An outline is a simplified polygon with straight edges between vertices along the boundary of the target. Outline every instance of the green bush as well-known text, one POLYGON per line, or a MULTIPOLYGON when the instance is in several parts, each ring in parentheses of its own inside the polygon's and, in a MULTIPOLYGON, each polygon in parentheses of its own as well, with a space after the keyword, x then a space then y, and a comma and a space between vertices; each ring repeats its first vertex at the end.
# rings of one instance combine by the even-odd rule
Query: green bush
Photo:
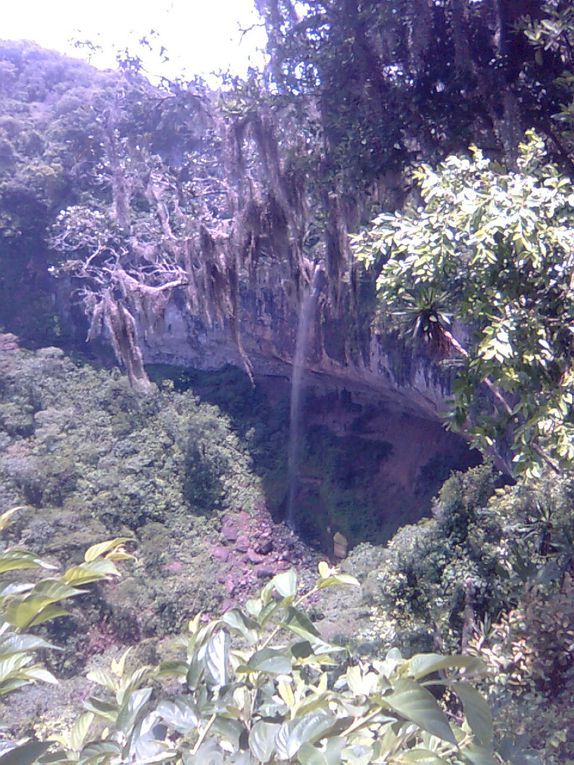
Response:
MULTIPOLYGON (((331 586, 358 584, 351 576, 340 574, 322 562, 316 584, 306 595, 298 595, 296 574, 292 571, 277 575, 245 608, 228 611, 222 618, 205 623, 198 614, 180 640, 180 657, 158 666, 128 666, 128 651, 108 669, 90 671, 88 678, 100 687, 100 695, 89 698, 69 729, 45 742, 54 746, 38 762, 113 765, 129 762, 170 762, 191 765, 287 763, 340 765, 381 762, 400 763, 425 761, 493 765, 491 717, 484 699, 466 680, 482 666, 476 658, 423 654, 406 661, 394 650, 383 661, 363 662, 323 640, 300 606, 320 591, 331 586), (445 686, 464 711, 449 715, 430 690, 443 697, 445 686)), ((32 741, 23 746, 41 746, 32 741)))

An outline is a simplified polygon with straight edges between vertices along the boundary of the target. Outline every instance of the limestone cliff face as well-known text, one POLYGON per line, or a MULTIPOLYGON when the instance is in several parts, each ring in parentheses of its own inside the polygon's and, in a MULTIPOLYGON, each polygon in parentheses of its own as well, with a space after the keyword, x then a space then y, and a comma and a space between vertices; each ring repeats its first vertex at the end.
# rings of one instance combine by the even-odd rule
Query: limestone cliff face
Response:
MULTIPOLYGON (((448 382, 424 358, 417 358, 398 338, 366 328, 359 334, 352 313, 338 315, 326 300, 319 299, 315 305, 304 380, 301 435, 303 456, 296 494, 297 526, 302 536, 328 552, 332 550, 333 535, 340 530, 352 545, 364 541, 386 541, 402 524, 415 522, 430 511, 432 498, 453 469, 464 469, 480 462, 480 454, 470 450, 463 439, 444 430, 440 417, 448 390, 448 382)), ((241 354, 233 325, 211 325, 187 312, 173 299, 168 305, 160 328, 141 337, 145 361, 213 371, 231 363, 241 368, 247 356, 257 385, 262 387, 272 405, 288 409, 297 332, 298 306, 278 279, 276 288, 247 289, 241 291, 240 332, 241 354)), ((268 507, 276 519, 283 519, 287 512, 287 491, 282 489, 268 496, 268 507)))
MULTIPOLYGON (((190 313, 175 297, 167 306, 161 324, 152 332, 138 328, 145 362, 209 370, 219 369, 228 364, 243 366, 246 358, 256 377, 266 376, 290 378, 295 349, 300 305, 278 277, 275 286, 246 287, 241 290, 239 319, 236 326, 230 322, 208 324, 204 318, 190 313)), ((354 314, 345 306, 337 311, 320 296, 314 311, 306 367, 311 379, 322 379, 327 388, 338 389, 346 388, 370 391, 372 395, 386 401, 398 413, 407 413, 437 421, 444 406, 450 380, 425 358, 415 354, 397 337, 366 326, 360 327, 354 314)))

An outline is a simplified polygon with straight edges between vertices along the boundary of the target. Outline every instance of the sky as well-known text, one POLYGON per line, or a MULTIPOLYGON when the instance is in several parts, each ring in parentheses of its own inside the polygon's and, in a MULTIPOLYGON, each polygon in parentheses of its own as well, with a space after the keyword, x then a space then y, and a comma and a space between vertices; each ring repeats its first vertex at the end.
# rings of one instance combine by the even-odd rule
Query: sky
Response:
POLYGON ((158 56, 143 58, 151 75, 175 76, 181 73, 206 75, 229 67, 234 73, 243 74, 250 63, 261 64, 263 54, 256 52, 264 47, 265 36, 254 8, 254 0, 0 0, 0 39, 28 39, 48 48, 82 58, 89 58, 94 65, 104 68, 115 66, 115 50, 128 48, 142 53, 137 41, 144 36, 149 38, 151 29, 156 31, 158 44, 166 48, 170 61, 162 66, 158 56), (91 55, 87 47, 76 48, 73 43, 88 40, 104 50, 91 55), (240 30, 254 26, 252 30, 242 36, 240 30))

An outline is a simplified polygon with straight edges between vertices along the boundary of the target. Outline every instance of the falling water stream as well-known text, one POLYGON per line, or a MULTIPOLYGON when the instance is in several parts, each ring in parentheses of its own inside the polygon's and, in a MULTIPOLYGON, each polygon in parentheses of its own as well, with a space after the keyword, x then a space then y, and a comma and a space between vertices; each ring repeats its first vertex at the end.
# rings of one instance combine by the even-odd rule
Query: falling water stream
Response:
POLYGON ((318 263, 315 267, 311 284, 302 301, 298 321, 295 350, 292 369, 290 407, 288 458, 288 499, 286 519, 287 525, 294 531, 296 530, 295 517, 295 503, 298 485, 301 444, 303 431, 301 418, 303 401, 303 385, 305 368, 314 316, 315 308, 320 290, 320 281, 323 270, 323 263, 318 263))

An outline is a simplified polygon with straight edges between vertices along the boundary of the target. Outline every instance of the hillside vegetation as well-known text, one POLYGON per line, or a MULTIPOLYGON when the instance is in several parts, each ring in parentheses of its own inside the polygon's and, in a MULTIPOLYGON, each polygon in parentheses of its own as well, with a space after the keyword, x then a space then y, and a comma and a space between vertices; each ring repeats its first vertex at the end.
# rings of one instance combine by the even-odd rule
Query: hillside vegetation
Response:
POLYGON ((256 0, 268 37, 268 67, 241 80, 228 74, 214 90, 199 80, 148 82, 136 53, 122 59, 117 72, 100 72, 27 43, 0 43, 0 620, 0 685, 3 736, 0 763, 71 763, 90 765, 221 763, 563 765, 574 761, 574 191, 574 12, 569 1, 469 0, 256 0), (336 374, 376 388, 375 371, 411 417, 428 391, 444 397, 444 422, 481 450, 482 465, 450 475, 452 463, 429 454, 415 478, 414 496, 442 483, 428 518, 400 528, 388 542, 375 508, 374 480, 393 447, 354 433, 353 423, 381 422, 357 405, 336 374), (277 381, 294 360, 298 312, 319 273, 311 352, 316 372, 335 379, 331 428, 310 427, 301 451, 309 487, 297 534, 280 522, 287 494, 288 405, 277 381), (202 369, 220 368, 229 356, 242 371, 203 372, 152 367, 145 362, 173 335, 172 319, 201 360, 202 369), (246 327, 259 326, 257 357, 246 352, 246 327), (399 370, 379 364, 381 347, 399 370), (272 370, 265 392, 253 382, 272 370))

